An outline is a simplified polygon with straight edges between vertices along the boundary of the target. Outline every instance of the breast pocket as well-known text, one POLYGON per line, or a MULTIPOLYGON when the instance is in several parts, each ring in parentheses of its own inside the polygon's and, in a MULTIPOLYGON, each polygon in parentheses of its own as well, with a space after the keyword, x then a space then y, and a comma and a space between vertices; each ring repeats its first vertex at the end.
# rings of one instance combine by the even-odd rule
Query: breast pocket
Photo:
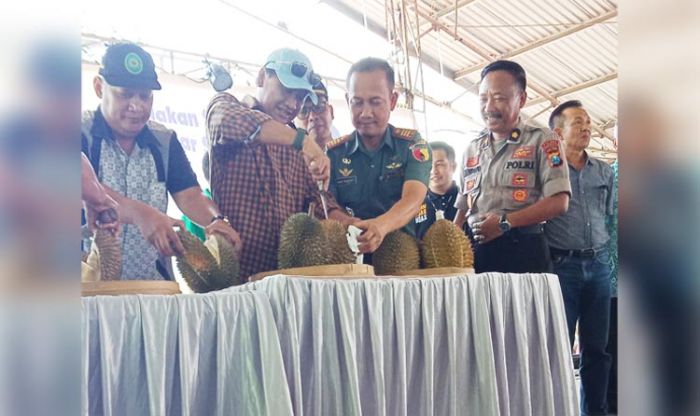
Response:
POLYGON ((398 200, 401 196, 405 174, 403 169, 396 169, 394 170, 385 170, 379 178, 378 190, 382 195, 386 195, 393 200, 398 200))
POLYGON ((337 201, 343 205, 349 205, 358 201, 361 199, 362 191, 357 175, 349 175, 345 176, 340 176, 336 178, 335 182, 337 193, 337 201))
POLYGON ((505 199, 510 207, 516 209, 523 208, 532 203, 537 196, 535 189, 536 180, 534 166, 534 160, 520 160, 514 161, 512 160, 507 162, 506 168, 501 175, 501 183, 506 192, 505 199))
POLYGON ((606 213, 608 194, 609 190, 606 184, 599 184, 596 188, 596 192, 595 192, 598 203, 598 206, 602 213, 606 213))

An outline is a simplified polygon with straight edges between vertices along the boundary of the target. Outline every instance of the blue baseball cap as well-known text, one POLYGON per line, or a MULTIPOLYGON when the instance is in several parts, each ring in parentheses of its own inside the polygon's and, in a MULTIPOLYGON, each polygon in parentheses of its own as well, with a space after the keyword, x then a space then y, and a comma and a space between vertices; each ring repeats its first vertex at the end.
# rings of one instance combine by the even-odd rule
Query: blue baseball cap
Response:
POLYGON ((273 70, 282 84, 287 88, 294 89, 301 89, 306 90, 313 104, 317 104, 318 99, 313 87, 321 81, 320 77, 314 72, 310 61, 303 53, 298 50, 289 48, 282 48, 274 51, 269 55, 264 66, 265 68, 273 70))
POLYGON ((156 90, 160 90, 161 86, 158 81, 154 63, 150 54, 136 44, 125 42, 109 45, 102 59, 102 65, 98 72, 109 85, 120 87, 156 90))

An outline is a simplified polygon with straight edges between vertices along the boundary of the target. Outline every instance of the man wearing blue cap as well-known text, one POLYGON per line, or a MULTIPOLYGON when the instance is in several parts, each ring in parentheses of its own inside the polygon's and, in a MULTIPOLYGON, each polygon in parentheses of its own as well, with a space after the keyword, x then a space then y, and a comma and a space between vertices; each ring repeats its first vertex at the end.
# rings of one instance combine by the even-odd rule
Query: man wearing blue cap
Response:
POLYGON ((167 257, 184 252, 184 250, 172 226, 184 227, 181 221, 168 217, 166 213, 169 192, 180 210, 198 224, 205 227, 207 233, 221 233, 236 247, 240 247, 240 238, 216 206, 202 194, 194 173, 174 132, 149 120, 153 102, 153 90, 161 89, 151 55, 133 43, 116 43, 107 48, 99 73, 94 79, 95 92, 101 100, 98 110, 85 114, 82 127, 82 152, 87 155, 102 184, 119 205, 119 218, 126 225, 121 234, 122 264, 121 273, 122 279, 173 279, 171 262, 167 257))
MULTIPOLYGON (((306 211, 311 203, 315 204, 318 216, 324 216, 318 183, 323 181, 325 189, 329 175, 329 161, 324 152, 305 130, 295 127, 292 123, 307 96, 315 105, 319 100, 312 88, 321 80, 314 72, 308 58, 298 50, 285 48, 272 51, 259 71, 256 81, 258 88, 257 97, 247 96, 240 101, 228 93, 217 94, 210 103, 207 112, 207 127, 211 148, 211 175, 210 180, 213 198, 241 235, 244 242, 240 258, 241 276, 248 277, 258 272, 276 269, 280 231, 285 220, 294 213, 306 211)), ((329 217, 346 222, 352 219, 343 213, 327 193, 326 202, 329 217)))

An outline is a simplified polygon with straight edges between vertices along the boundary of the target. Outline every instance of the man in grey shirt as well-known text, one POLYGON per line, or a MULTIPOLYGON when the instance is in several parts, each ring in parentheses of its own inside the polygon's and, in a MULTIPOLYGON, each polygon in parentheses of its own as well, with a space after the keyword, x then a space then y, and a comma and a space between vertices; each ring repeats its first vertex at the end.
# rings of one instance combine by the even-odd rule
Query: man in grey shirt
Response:
POLYGON ((590 143, 591 119, 579 101, 572 100, 561 104, 552 113, 549 120, 550 128, 563 138, 572 191, 568 211, 564 214, 549 220, 545 226, 545 232, 552 257, 554 272, 559 276, 565 307, 570 340, 573 345, 576 322, 579 322, 579 343, 581 351, 581 415, 607 415, 607 386, 611 357, 606 351, 610 321, 609 316, 611 297, 610 277, 611 271, 611 259, 608 247, 610 237, 606 227, 606 217, 612 215, 613 171, 609 165, 588 155, 586 149, 590 143))

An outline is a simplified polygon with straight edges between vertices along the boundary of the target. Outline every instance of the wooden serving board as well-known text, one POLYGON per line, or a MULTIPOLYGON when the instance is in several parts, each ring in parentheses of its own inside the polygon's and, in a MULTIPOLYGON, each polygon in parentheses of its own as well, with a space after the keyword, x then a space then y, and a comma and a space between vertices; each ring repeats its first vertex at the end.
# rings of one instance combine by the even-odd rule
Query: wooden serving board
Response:
POLYGON ((417 269, 398 272, 391 274, 394 276, 406 276, 429 277, 438 277, 471 274, 475 273, 473 268, 445 267, 438 267, 440 268, 417 269))
POLYGON ((130 295, 137 294, 160 295, 172 295, 181 293, 178 283, 174 281, 154 280, 117 280, 113 281, 82 282, 81 296, 112 295, 130 295))
POLYGON ((269 276, 281 274, 283 275, 309 277, 314 278, 359 278, 374 277, 374 269, 371 265, 359 264, 341 264, 337 265, 328 265, 291 268, 268 271, 258 273, 250 277, 248 281, 257 281, 269 276))

